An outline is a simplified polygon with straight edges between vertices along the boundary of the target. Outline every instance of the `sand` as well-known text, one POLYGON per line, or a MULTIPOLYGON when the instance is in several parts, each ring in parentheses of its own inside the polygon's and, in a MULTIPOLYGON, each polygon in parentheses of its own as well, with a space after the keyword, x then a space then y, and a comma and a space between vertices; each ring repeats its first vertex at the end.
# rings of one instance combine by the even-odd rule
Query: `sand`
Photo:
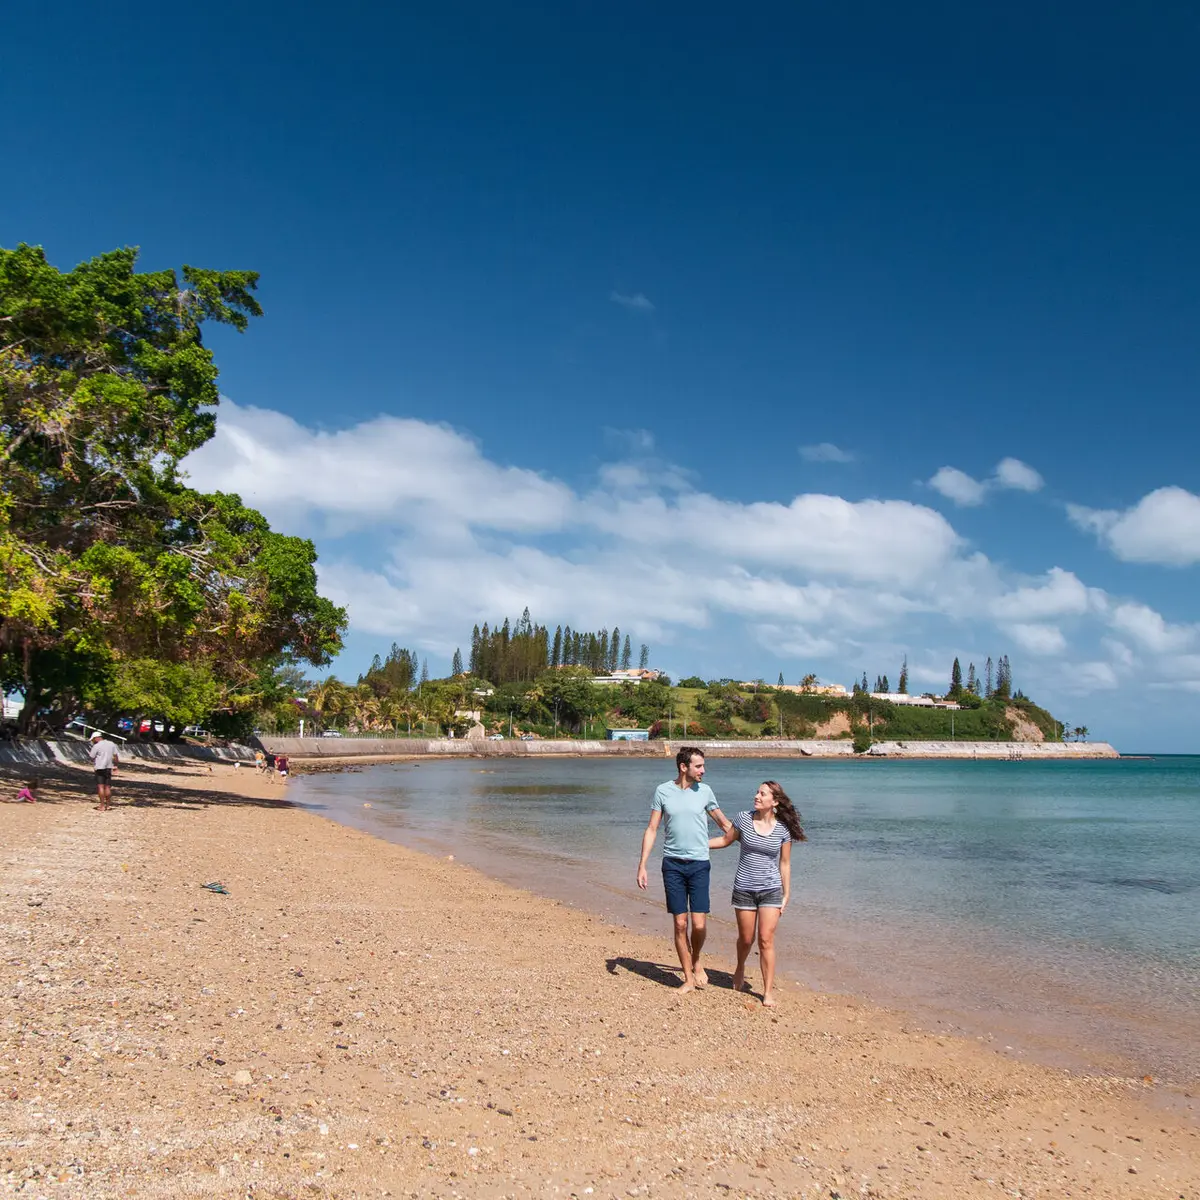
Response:
MULTIPOLYGON (((223 765, 198 771, 137 769, 118 775, 113 813, 97 814, 86 796, 87 773, 62 770, 45 784, 39 805, 1 805, 0 900, 0 1192, 51 1197, 559 1196, 564 1197, 1195 1197, 1200 1195, 1200 1138, 1188 1115, 1164 1109, 1152 1081, 1080 1077, 1011 1060, 976 1043, 918 1031, 900 1015, 784 983, 776 1011, 729 990, 730 947, 714 945, 706 991, 681 997, 667 933, 653 939, 499 884, 452 861, 433 859, 330 823, 286 804, 284 787, 223 765), (226 896, 201 888, 219 880, 226 896)), ((15 796, 17 779, 9 772, 0 788, 15 796)))

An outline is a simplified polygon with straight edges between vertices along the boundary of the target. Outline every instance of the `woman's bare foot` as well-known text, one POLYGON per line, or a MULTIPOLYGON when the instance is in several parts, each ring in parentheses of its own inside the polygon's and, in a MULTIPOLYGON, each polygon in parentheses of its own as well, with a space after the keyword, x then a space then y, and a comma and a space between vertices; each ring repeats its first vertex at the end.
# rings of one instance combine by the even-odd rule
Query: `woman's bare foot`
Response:
POLYGON ((769 993, 763 997, 762 1003, 764 1007, 775 1007, 777 1002, 769 993))
POLYGON ((735 992, 748 992, 751 990, 750 986, 745 980, 743 972, 735 972, 732 978, 732 987, 735 992))
POLYGON ((690 979, 685 979, 679 990, 681 994, 689 993, 696 990, 696 985, 694 981, 690 979))
POLYGON ((709 981, 706 971, 702 968, 695 968, 694 973, 694 979, 696 988, 701 989, 705 987, 709 981))

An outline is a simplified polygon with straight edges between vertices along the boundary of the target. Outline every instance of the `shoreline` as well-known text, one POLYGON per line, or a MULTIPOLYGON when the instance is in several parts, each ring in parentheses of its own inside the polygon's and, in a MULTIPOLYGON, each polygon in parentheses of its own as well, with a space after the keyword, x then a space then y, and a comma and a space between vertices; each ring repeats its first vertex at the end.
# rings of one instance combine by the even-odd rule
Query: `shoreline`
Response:
MULTIPOLYGON (((623 742, 572 740, 519 740, 323 738, 264 738, 261 743, 270 753, 285 754, 295 763, 327 761, 402 761, 429 758, 480 758, 609 757, 672 758, 682 741, 623 742)), ((876 742, 867 753, 858 754, 849 739, 777 741, 738 740, 720 741, 698 739, 690 743, 714 758, 806 759, 864 761, 930 759, 997 761, 1082 761, 1121 758, 1109 743, 1081 743, 912 741, 876 742)))
POLYGON ((6 946, 0 978, 0 1181, 66 1196, 299 1194, 460 1196, 625 1195, 702 1196, 858 1193, 882 1198, 1084 1194, 1104 1198, 1178 1197, 1200 1187, 1200 1134, 1194 1122, 1155 1107, 1162 1090, 1137 1078, 1083 1077, 1011 1060, 962 1038, 913 1031, 902 1014, 785 983, 774 1012, 728 990, 728 964, 717 947, 708 961, 712 984, 702 993, 680 998, 667 935, 649 937, 492 880, 476 871, 362 834, 291 805, 280 786, 230 767, 121 777, 114 812, 100 817, 87 801, 85 772, 63 772, 46 782, 44 803, 0 807, 7 826, 0 908, 6 946), (219 878, 229 894, 213 896, 199 885, 219 878))

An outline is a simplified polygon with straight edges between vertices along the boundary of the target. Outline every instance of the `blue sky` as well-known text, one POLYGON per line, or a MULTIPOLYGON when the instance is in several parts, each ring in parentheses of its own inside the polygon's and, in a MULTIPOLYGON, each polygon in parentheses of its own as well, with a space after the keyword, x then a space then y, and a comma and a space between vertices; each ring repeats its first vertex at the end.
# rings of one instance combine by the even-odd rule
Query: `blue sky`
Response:
POLYGON ((905 653, 921 686, 943 686, 951 663, 1009 654, 1018 687, 1126 750, 1190 750, 1200 745, 1200 637, 1194 599, 1200 551, 1198 476, 1200 101, 1193 82, 1200 27, 1192 6, 948 6, 765 6, 750 14, 715 5, 442 6, 385 13, 377 5, 211 4, 188 11, 70 4, 20 7, 6 18, 10 56, 0 80, 7 144, 0 241, 41 243, 60 267, 120 244, 139 244, 147 269, 187 263, 259 269, 265 316, 245 337, 214 336, 226 397, 218 438, 189 464, 196 484, 239 489, 280 527, 316 539, 325 590, 351 609, 352 629, 339 671, 352 676, 394 640, 419 649, 438 673, 476 621, 520 613, 585 627, 620 624, 672 674, 894 679, 905 653))

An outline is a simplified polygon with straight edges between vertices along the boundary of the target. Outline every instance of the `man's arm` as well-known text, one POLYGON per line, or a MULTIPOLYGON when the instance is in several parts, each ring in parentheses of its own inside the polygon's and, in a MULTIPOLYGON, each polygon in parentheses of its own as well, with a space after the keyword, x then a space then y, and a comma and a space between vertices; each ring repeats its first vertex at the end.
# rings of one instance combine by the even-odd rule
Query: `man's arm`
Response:
POLYGON ((726 836, 734 829, 732 822, 724 814, 719 807, 715 807, 709 811, 709 815, 718 825, 726 836))
POLYGON ((637 874, 637 884, 640 889, 645 890, 648 883, 646 865, 653 846, 661 819, 661 810, 656 809, 651 812, 648 824, 643 834, 640 859, 637 874))

